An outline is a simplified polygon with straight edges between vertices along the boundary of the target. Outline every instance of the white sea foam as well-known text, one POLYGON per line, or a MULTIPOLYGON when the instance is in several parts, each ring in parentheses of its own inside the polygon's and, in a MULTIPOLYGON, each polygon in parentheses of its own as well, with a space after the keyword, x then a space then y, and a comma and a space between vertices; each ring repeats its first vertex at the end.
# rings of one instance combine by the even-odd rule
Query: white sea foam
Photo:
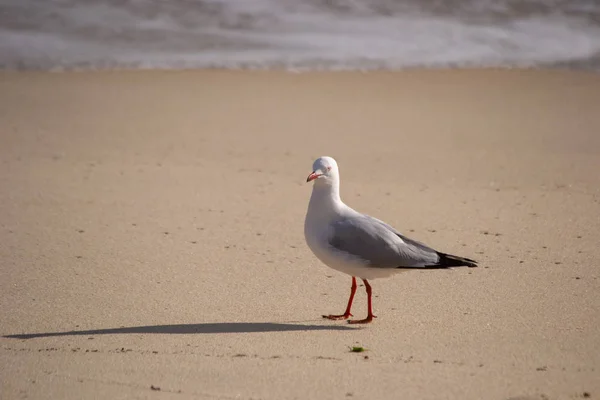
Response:
POLYGON ((167 2, 154 0, 45 0, 0 0, 0 67, 14 69, 199 68, 381 69, 393 69, 423 66, 532 66, 561 64, 573 66, 596 68, 600 52, 600 10, 594 0, 570 2, 531 0, 522 2, 467 0, 448 1, 336 0, 171 0, 167 2))

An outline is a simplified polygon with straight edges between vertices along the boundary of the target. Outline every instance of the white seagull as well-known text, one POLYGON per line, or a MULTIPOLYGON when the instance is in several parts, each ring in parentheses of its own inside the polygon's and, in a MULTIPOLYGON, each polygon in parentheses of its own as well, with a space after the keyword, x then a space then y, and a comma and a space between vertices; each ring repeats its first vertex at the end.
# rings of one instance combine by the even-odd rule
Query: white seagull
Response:
POLYGON ((342 201, 339 192, 340 180, 337 162, 332 157, 320 157, 313 163, 313 172, 307 177, 307 182, 314 181, 312 193, 309 203, 304 226, 305 240, 316 257, 329 267, 352 276, 351 292, 346 310, 343 315, 322 315, 328 319, 348 319, 351 315, 351 307, 357 286, 356 277, 363 279, 368 297, 368 316, 361 320, 348 320, 349 323, 370 323, 376 317, 372 312, 371 287, 367 280, 391 276, 395 273, 412 269, 439 269, 464 266, 477 268, 477 262, 471 259, 460 257, 439 252, 421 243, 406 237, 389 225, 373 217, 357 212, 342 201))

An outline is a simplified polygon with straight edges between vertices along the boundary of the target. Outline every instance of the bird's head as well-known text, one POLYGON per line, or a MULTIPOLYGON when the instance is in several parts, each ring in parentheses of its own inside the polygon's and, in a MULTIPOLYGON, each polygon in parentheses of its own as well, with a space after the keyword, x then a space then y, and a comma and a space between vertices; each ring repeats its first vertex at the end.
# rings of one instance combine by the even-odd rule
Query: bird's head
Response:
POLYGON ((331 157, 324 156, 319 158, 314 161, 313 166, 313 171, 307 178, 306 182, 318 181, 331 184, 339 179, 339 173, 337 164, 335 160, 331 157))

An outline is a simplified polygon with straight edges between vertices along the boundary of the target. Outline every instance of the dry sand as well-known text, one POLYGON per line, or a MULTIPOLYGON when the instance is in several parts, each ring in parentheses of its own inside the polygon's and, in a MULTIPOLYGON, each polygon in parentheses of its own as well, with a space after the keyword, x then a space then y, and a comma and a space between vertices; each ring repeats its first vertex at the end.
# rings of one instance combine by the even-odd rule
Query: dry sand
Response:
MULTIPOLYGON (((2 399, 128 399, 132 398, 251 399, 555 399, 600 398, 600 121, 600 75, 570 72, 466 70, 392 73, 166 72, 50 73, 5 73, 0 76, 0 378, 2 399), (376 322, 363 328, 321 319, 320 314, 343 312, 351 279, 320 264, 304 244, 303 221, 311 187, 304 182, 315 157, 334 155, 341 166, 342 197, 351 206, 385 220, 403 232, 442 251, 479 259, 480 268, 410 272, 373 282, 376 322), (367 348, 365 353, 350 353, 350 345, 367 348)), ((359 288, 353 312, 359 319, 366 315, 364 288, 359 288)))

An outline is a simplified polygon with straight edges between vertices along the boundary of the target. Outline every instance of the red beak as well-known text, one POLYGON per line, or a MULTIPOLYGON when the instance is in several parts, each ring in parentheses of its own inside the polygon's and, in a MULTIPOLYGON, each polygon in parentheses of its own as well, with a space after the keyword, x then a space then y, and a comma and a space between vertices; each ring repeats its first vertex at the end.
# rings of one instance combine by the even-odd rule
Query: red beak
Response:
POLYGON ((307 178, 306 182, 309 182, 314 180, 318 178, 320 175, 313 171, 307 178))

